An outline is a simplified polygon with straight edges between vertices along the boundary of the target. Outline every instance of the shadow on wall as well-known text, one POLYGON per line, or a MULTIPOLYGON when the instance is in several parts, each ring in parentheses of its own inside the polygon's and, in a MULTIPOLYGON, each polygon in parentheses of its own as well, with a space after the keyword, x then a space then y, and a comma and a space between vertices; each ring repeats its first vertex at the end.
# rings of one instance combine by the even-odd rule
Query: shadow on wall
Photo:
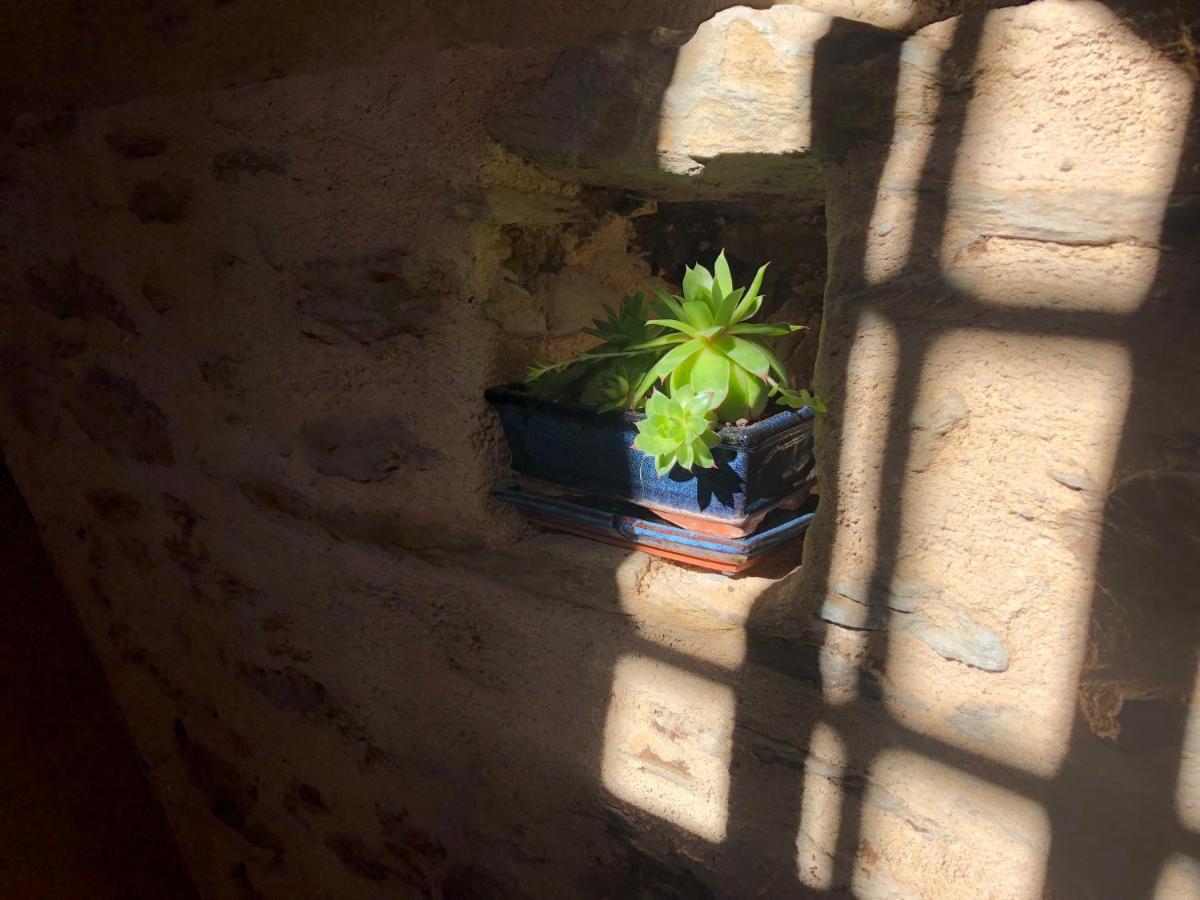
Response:
MULTIPOLYGON (((778 582, 754 601, 740 653, 701 659, 621 620, 607 645, 624 649, 613 667, 612 705, 594 744, 579 733, 579 747, 604 747, 577 757, 596 767, 610 794, 609 830, 619 835, 631 856, 596 885, 598 895, 698 897, 744 895, 750 890, 761 896, 812 896, 882 889, 870 873, 877 856, 866 820, 868 796, 932 842, 954 840, 881 789, 872 776, 883 762, 905 754, 926 764, 928 788, 944 784, 948 794, 1002 794, 1048 825, 1049 841, 1014 836, 1029 852, 1028 897, 1150 897, 1173 878, 1171 866, 1200 865, 1200 817, 1179 774, 1186 741, 1200 741, 1188 723, 1199 635, 1192 593, 1200 582, 1200 494, 1195 475, 1196 435, 1182 434, 1169 446, 1146 447, 1172 409, 1155 402, 1163 370, 1153 364, 1172 334, 1162 321, 1188 321, 1168 296, 1186 279, 1193 236, 1194 198, 1178 184, 1169 205, 1156 279, 1133 311, 1002 306, 980 299, 933 267, 953 202, 949 194, 973 90, 961 77, 975 68, 987 14, 964 15, 940 64, 943 96, 918 185, 909 259, 884 281, 867 277, 867 207, 850 210, 859 223, 838 223, 840 241, 831 248, 831 289, 843 307, 829 312, 818 377, 834 411, 847 410, 847 376, 855 319, 873 315, 889 322, 895 339, 894 371, 873 534, 865 537, 875 560, 861 602, 870 612, 850 630, 822 621, 821 603, 843 590, 830 580, 831 546, 813 541, 802 577, 778 582), (907 724, 889 709, 901 682, 887 672, 907 512, 913 510, 914 422, 930 352, 947 335, 986 331, 1013 342, 1042 339, 1095 341, 1128 349, 1134 382, 1111 490, 1103 503, 1100 552, 1090 611, 1090 636, 1067 753, 1055 772, 1042 773, 970 752, 907 724), (848 675, 831 648, 848 633, 858 642, 857 669, 848 675), (685 740, 708 748, 708 758, 684 760, 663 750, 685 740), (711 786, 701 798, 689 792, 698 780, 711 786), (915 291, 932 300, 905 307, 915 291)), ((842 111, 823 100, 820 87, 839 66, 874 56, 895 97, 901 74, 901 44, 836 19, 814 56, 814 144, 843 166, 849 149, 842 111)), ((854 180, 880 189, 894 135, 892 116, 851 134, 854 180)), ((823 517, 839 509, 840 458, 823 459, 823 517)), ((614 590, 593 593, 600 606, 617 613, 632 588, 619 578, 614 590)), ((1197 164, 1196 115, 1190 113, 1180 172, 1197 164)), ((589 708, 588 727, 600 726, 589 708)), ((873 202, 877 190, 857 194, 873 202)))
MULTIPOLYGON (((708 166, 712 180, 656 172, 657 124, 680 44, 667 42, 648 64, 626 43, 599 69, 575 46, 563 55, 598 92, 636 84, 630 132, 609 131, 599 113, 629 109, 619 96, 588 105, 566 92, 542 135, 586 137, 572 150, 614 157, 598 176, 638 169, 656 189, 693 188, 672 203, 732 196, 830 204, 828 308, 818 386, 833 409, 823 435, 823 511, 802 571, 752 596, 746 585, 677 571, 641 557, 548 534, 496 553, 425 555, 433 529, 417 524, 398 537, 393 494, 354 494, 380 505, 319 512, 299 487, 245 482, 242 492, 285 518, 320 525, 320 541, 279 548, 251 539, 245 556, 292 590, 275 599, 217 566, 230 550, 214 541, 211 560, 199 534, 270 538, 271 523, 238 523, 215 502, 209 521, 160 483, 168 577, 194 592, 198 636, 222 650, 166 667, 184 678, 158 684, 158 663, 129 628, 156 635, 157 599, 101 613, 117 655, 143 669, 179 723, 163 752, 179 751, 174 772, 229 832, 216 847, 236 887, 315 884, 325 874, 349 895, 373 897, 400 889, 443 898, 570 895, 624 898, 937 894, 887 880, 910 874, 958 896, 1145 896, 1200 856, 1199 772, 1181 772, 1181 758, 1200 756, 1200 723, 1187 720, 1196 667, 1197 424, 1171 434, 1175 403, 1197 385, 1164 384, 1194 311, 1184 306, 1194 247, 1141 248, 1160 263, 1144 300, 1126 312, 1003 304, 948 274, 939 259, 957 209, 954 174, 976 105, 970 75, 988 19, 972 15, 960 21, 931 81, 940 100, 928 119, 900 118, 897 107, 916 64, 895 34, 826 18, 811 61, 813 144, 826 159, 823 177, 798 152, 760 171, 742 146, 733 164, 708 166), (983 335, 1053 377, 1058 343, 1127 356, 1134 383, 1111 491, 1070 475, 1054 489, 1080 497, 1087 521, 1046 516, 1030 535, 1030 548, 1079 543, 1079 590, 1026 597, 1026 617, 1049 629, 1058 608, 1080 600, 1079 626, 1047 635, 1034 659, 1013 655, 1011 677, 913 657, 912 598, 896 589, 913 559, 940 555, 938 541, 912 547, 911 534, 933 534, 924 510, 956 489, 921 473, 925 437, 913 430, 931 381, 944 376, 944 346, 983 335), (909 191, 916 238, 888 272, 873 255, 876 207, 912 122, 932 134, 909 191), (1045 712, 1018 692, 1049 657, 1061 657, 1062 682, 1037 697, 1068 695, 1053 751, 1036 764, 1010 751, 1036 745, 1016 732, 1045 712), (344 604, 305 583, 300 551, 318 567, 355 573, 344 604), (983 699, 945 711, 936 692, 960 680, 983 699), (842 537, 864 551, 861 584, 844 581, 842 537), (891 342, 877 374, 856 372, 880 334, 891 342), (207 698, 248 737, 208 728, 207 698), (240 659, 260 621, 269 656, 240 659), (872 377, 891 405, 854 394, 872 377), (841 486, 877 480, 869 499, 841 486), (1020 881, 978 889, 993 871, 1020 881), (178 699, 177 685, 195 686, 198 699, 178 699), (857 414, 887 410, 865 429, 857 414), (906 793, 889 775, 907 766, 906 793), (1088 648, 1061 639, 1085 634, 1090 620, 1088 648), (632 143, 642 166, 620 159, 632 143), (395 545, 422 550, 396 560, 395 545)), ((124 379, 88 382, 82 428, 117 457, 160 459, 165 415, 124 379), (151 438, 131 446, 116 423, 131 406, 151 438)), ((365 446, 411 447, 406 431, 386 431, 346 413, 312 434, 313 468, 379 483, 397 460, 356 454, 365 446)), ((1178 185, 1164 229, 1166 243, 1196 239, 1194 183, 1178 185)), ((324 264, 302 274, 319 301, 361 287, 324 264)), ((980 522, 1004 518, 978 484, 965 484, 980 522)), ((974 661, 998 670, 1009 662, 983 631, 974 661)), ((946 577, 961 593, 973 562, 959 553, 946 577)), ((144 527, 110 495, 107 524, 144 527)), ((761 83, 763 55, 746 54, 743 85, 761 83)), ((774 146, 789 155, 805 136, 782 129, 774 146)), ((1179 172, 1198 164, 1194 122, 1179 172)), ((112 316, 107 294, 92 292, 100 315, 112 316)), ((1124 385, 1095 389, 1123 405, 1124 385)), ((1054 429, 1032 412, 1027 434, 1054 429)), ((1039 5, 1039 9, 1097 9, 1094 3, 1039 5)), ((334 126, 363 116, 349 103, 334 126)), ((82 276, 71 268, 61 278, 75 291, 82 276)), ((793 101, 803 88, 775 80, 793 101)), ((179 810, 205 815, 190 799, 179 810)))

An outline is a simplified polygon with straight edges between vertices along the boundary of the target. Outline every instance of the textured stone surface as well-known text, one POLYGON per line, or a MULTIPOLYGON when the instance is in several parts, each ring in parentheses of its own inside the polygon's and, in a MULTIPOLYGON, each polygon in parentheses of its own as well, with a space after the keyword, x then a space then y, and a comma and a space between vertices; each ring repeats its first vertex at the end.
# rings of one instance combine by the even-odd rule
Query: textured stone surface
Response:
POLYGON ((218 153, 213 157, 212 168, 213 175, 220 180, 232 183, 239 183, 243 178, 267 174, 282 175, 288 170, 288 158, 278 151, 260 150, 252 147, 242 146, 218 153))
POLYGON ((309 458, 313 467, 323 474, 335 475, 362 482, 376 481, 386 478, 396 471, 411 468, 426 469, 437 462, 441 454, 420 442, 419 438, 401 422, 384 419, 363 421, 338 417, 332 417, 305 426, 305 437, 309 447, 309 458))
POLYGON ((436 281, 401 251, 385 251, 368 257, 345 260, 320 259, 306 263, 297 283, 301 291, 298 308, 304 319, 301 329, 307 335, 332 343, 349 340, 370 343, 405 333, 413 334, 421 330, 440 303, 436 281))
MULTIPOLYGON (((122 20, 140 66, 83 84, 78 68, 50 65, 4 98, 20 115, 4 138, 0 272, 0 440, 124 709, 197 881, 208 896, 740 897, 853 893, 861 897, 1152 896, 1156 880, 1186 887, 1200 800, 1200 732, 1194 711, 1197 447, 1193 230, 1196 177, 1187 50, 1170 15, 1121 17, 1094 3, 1045 2, 935 24, 910 37, 867 26, 916 27, 955 8, 865 2, 713 14, 710 4, 528 4, 504 17, 469 6, 387 11, 215 4, 181 19, 150 12, 122 20), (480 398, 484 387, 584 345, 573 331, 626 290, 678 279, 682 264, 726 245, 740 280, 769 257, 768 310, 815 324, 828 282, 817 379, 832 408, 820 423, 821 506, 801 568, 729 581, 558 535, 531 535, 488 495, 506 472, 502 437, 480 398)), ((110 54, 100 13, 85 36, 66 26, 56 46, 101 73, 110 54)), ((785 355, 806 372, 811 341, 785 355)))
POLYGON ((192 195, 191 186, 187 180, 176 176, 169 176, 162 179, 148 180, 136 183, 129 200, 128 208, 141 222, 171 224, 181 222, 187 218, 192 195))
POLYGON ((873 120, 891 110, 869 109, 856 104, 864 95, 842 69, 830 71, 820 86, 820 101, 813 80, 814 54, 822 40, 838 48, 824 53, 854 55, 856 64, 899 40, 881 29, 840 20, 837 32, 830 34, 833 17, 796 6, 778 6, 760 12, 740 7, 721 12, 701 25, 693 34, 658 31, 614 37, 560 58, 548 80, 519 102, 498 112, 491 121, 491 131, 503 144, 565 176, 599 184, 631 186, 665 197, 731 197, 747 193, 822 196, 821 163, 813 152, 815 111, 821 102, 854 120, 873 120), (570 116, 572 128, 561 127, 570 116))
POLYGON ((104 135, 104 139, 113 152, 128 159, 146 159, 163 155, 167 149, 167 141, 158 135, 138 133, 134 131, 122 130, 117 130, 104 135))
POLYGON ((34 304, 60 318, 81 317, 99 317, 107 319, 123 330, 137 333, 137 326, 122 302, 116 297, 111 287, 98 277, 84 270, 75 259, 63 264, 45 264, 29 268, 27 274, 34 304))
MULTIPOLYGON (((852 884, 858 896, 937 896, 952 878, 956 893, 1013 897, 1102 895, 1151 896, 1171 853, 1189 840, 1173 826, 1178 766, 1192 759, 1182 734, 1193 719, 1197 612, 1172 586, 1196 576, 1175 539, 1194 532, 1189 494, 1181 491, 1171 512, 1147 513, 1162 469, 1195 471, 1196 458, 1165 435, 1193 432, 1195 370, 1176 336, 1195 331, 1195 309, 1182 300, 1195 262, 1159 245, 1195 245, 1185 234, 1196 187, 1193 83, 1183 66, 1144 40, 1154 23, 1134 27, 1099 4, 1036 3, 928 27, 910 39, 879 76, 896 84, 894 127, 828 166, 831 266, 817 385, 836 402, 818 429, 823 508, 808 539, 807 570, 796 605, 823 617, 832 604, 856 604, 878 626, 861 632, 837 627, 838 641, 878 665, 878 689, 859 681, 859 695, 877 693, 891 720, 920 735, 918 745, 895 735, 870 779, 927 777, 957 796, 952 805, 994 838, 960 859, 920 819, 869 810, 856 829, 852 884), (912 613, 888 612, 864 585, 920 584, 912 613), (970 786, 932 768, 945 763, 984 779, 970 786), (1009 864, 990 854, 1010 846, 1009 864)), ((944 829, 946 814, 902 786, 889 792, 944 829)))
POLYGON ((702 24, 676 55, 671 81, 662 98, 657 146, 668 168, 679 164, 685 169, 704 165, 702 161, 723 155, 800 156, 812 149, 812 71, 815 46, 828 32, 833 18, 795 6, 780 6, 759 13, 742 7, 724 11, 702 24))
POLYGON ((165 417, 158 405, 144 396, 132 381, 98 366, 89 370, 67 401, 75 420, 88 437, 113 455, 145 463, 169 465, 175 462, 165 417))
POLYGON ((909 625, 925 644, 941 656, 989 672, 1003 672, 1008 668, 1010 657, 1009 650, 999 634, 979 623, 961 609, 939 604, 927 608, 921 614, 913 616, 909 625))

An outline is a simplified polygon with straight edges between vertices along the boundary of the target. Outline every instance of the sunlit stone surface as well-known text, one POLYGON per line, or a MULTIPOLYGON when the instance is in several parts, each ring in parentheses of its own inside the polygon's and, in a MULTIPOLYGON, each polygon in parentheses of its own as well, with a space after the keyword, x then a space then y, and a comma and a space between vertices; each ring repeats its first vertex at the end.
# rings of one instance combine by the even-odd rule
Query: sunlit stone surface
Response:
POLYGON ((732 690, 678 668, 645 657, 627 656, 618 661, 614 674, 613 697, 605 728, 601 772, 604 784, 616 797, 715 843, 724 839, 730 774, 729 766, 734 707, 732 690))
POLYGON ((915 754, 891 750, 881 755, 872 766, 866 791, 861 835, 855 862, 854 887, 857 897, 869 898, 924 894, 945 889, 949 895, 981 897, 1035 897, 1040 894, 1050 836, 1049 819, 1038 803, 915 754), (973 825, 967 832, 950 824, 964 818, 973 825))

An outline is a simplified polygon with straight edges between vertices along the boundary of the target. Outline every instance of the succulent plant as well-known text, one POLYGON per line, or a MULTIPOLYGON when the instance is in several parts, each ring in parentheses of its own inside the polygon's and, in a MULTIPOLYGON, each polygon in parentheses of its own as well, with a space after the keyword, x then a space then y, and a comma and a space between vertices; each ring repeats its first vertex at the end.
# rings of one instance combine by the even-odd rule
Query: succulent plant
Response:
POLYGON ((658 355, 652 350, 630 351, 636 346, 658 335, 662 329, 649 324, 650 310, 643 294, 638 292, 624 296, 617 311, 605 304, 606 319, 594 319, 591 327, 584 328, 583 332, 600 339, 601 343, 587 351, 560 363, 536 365, 528 369, 527 380, 538 395, 556 400, 576 399, 579 403, 601 411, 629 408, 631 399, 630 394, 656 360, 658 355))
POLYGON ((671 393, 688 384, 698 393, 712 393, 713 406, 722 422, 752 421, 763 414, 771 387, 787 383, 787 374, 775 354, 758 338, 788 334, 801 327, 787 324, 749 324, 749 320, 760 310, 764 298, 759 292, 766 266, 760 267, 748 288, 734 288, 728 264, 722 250, 711 273, 701 265, 687 268, 683 280, 683 296, 673 296, 657 290, 661 312, 670 317, 649 320, 649 324, 661 326, 669 332, 657 341, 669 348, 633 391, 635 404, 657 381, 669 379, 671 393))
POLYGON ((716 465, 710 450, 720 441, 712 426, 712 395, 708 393, 697 394, 691 387, 684 385, 669 396, 655 390, 646 403, 646 417, 637 423, 638 435, 632 446, 653 458, 657 475, 665 475, 677 464, 686 470, 696 466, 710 469, 716 465))
POLYGON ((595 372, 584 382, 579 402, 602 412, 628 408, 632 391, 655 361, 654 355, 643 355, 639 357, 609 360, 597 366, 595 372))
POLYGON ((655 336, 661 330, 649 325, 650 309, 644 296, 640 291, 624 296, 616 312, 605 303, 604 310, 606 314, 606 319, 593 319, 593 326, 582 328, 583 332, 599 339, 606 345, 620 349, 624 349, 643 342, 655 336))
POLYGON ((778 403, 793 409, 811 408, 815 413, 827 413, 827 406, 824 399, 806 389, 794 390, 775 383, 770 393, 776 398, 778 403))
POLYGON ((709 467, 715 464, 709 450, 719 440, 713 427, 727 423, 752 422, 761 417, 771 399, 780 406, 825 412, 825 403, 807 390, 791 389, 783 364, 762 339, 792 333, 803 326, 778 323, 750 323, 764 302, 760 290, 767 265, 761 266, 748 287, 734 288, 726 256, 721 250, 711 272, 699 265, 685 268, 681 297, 656 289, 657 299, 651 308, 641 293, 626 295, 616 312, 606 306, 606 316, 584 330, 602 343, 564 362, 531 367, 527 378, 536 393, 558 400, 572 399, 599 411, 646 408, 647 419, 639 423, 635 447, 654 457, 658 474, 665 474, 673 465, 709 467), (668 393, 652 388, 661 383, 668 393))

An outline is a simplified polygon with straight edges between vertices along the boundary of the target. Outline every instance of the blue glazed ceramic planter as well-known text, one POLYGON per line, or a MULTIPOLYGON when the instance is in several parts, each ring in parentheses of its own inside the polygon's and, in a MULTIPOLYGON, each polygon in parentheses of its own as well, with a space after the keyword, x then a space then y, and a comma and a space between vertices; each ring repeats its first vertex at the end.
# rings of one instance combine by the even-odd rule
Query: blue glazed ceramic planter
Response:
POLYGON ((801 498, 812 478, 812 409, 783 410, 747 427, 728 426, 720 431, 721 442, 711 450, 717 467, 689 472, 677 467, 665 476, 656 475, 653 460, 632 447, 643 414, 631 412, 597 413, 579 405, 556 403, 535 397, 522 384, 490 387, 484 396, 499 414, 512 455, 512 467, 519 475, 564 486, 576 491, 636 503, 681 526, 729 536, 749 534, 768 512, 780 505, 801 498))

